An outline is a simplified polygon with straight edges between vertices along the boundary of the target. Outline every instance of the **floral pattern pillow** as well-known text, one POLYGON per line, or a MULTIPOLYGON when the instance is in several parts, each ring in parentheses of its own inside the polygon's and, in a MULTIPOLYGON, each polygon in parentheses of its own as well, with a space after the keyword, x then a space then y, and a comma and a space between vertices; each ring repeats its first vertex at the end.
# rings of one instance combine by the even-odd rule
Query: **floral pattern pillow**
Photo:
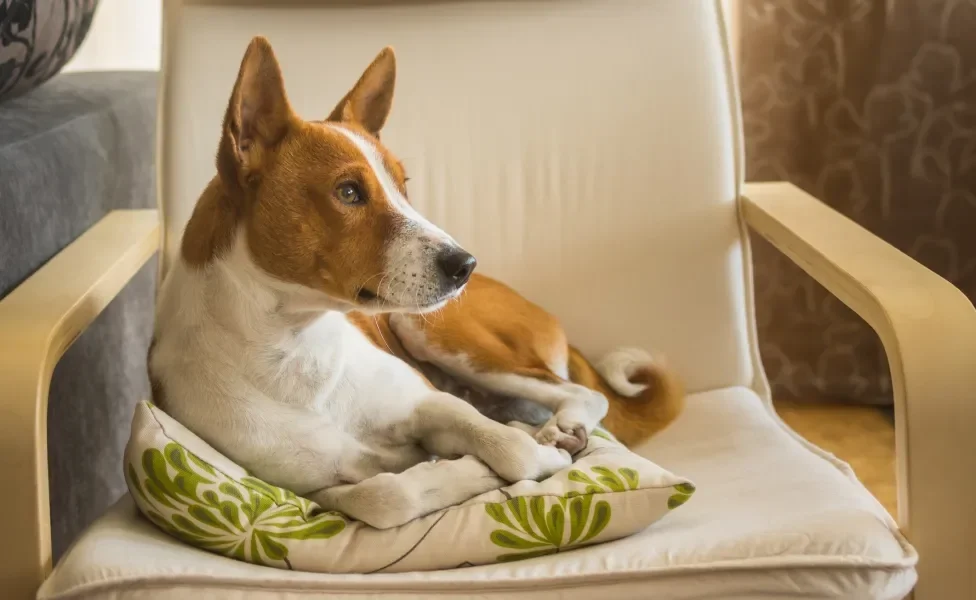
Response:
POLYGON ((627 450, 606 432, 598 430, 572 466, 543 481, 523 481, 391 529, 379 530, 335 512, 321 510, 315 503, 253 477, 152 404, 138 404, 125 457, 126 482, 138 508, 156 526, 172 536, 199 548, 251 563, 294 570, 335 573, 363 573, 432 570, 534 558, 582 546, 614 540, 639 532, 689 500, 696 486, 627 450))
POLYGON ((73 56, 89 31, 98 0, 0 0, 0 101, 15 96, 35 87, 57 74, 73 56))

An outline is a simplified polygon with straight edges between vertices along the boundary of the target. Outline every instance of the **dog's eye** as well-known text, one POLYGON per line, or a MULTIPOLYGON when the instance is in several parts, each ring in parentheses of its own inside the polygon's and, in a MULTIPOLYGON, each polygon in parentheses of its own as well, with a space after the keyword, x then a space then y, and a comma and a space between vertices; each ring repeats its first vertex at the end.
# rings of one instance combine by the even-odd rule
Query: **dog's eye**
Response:
POLYGON ((336 189, 336 195, 342 203, 349 205, 354 205, 363 203, 365 199, 359 187, 353 183, 346 183, 339 185, 336 189))

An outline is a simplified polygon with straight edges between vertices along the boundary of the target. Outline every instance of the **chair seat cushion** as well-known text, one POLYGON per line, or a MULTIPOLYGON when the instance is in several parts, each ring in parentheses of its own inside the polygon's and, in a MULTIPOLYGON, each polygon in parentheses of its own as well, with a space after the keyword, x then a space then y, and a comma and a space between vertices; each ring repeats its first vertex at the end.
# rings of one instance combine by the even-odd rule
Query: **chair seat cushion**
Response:
POLYGON ((141 517, 127 496, 80 538, 39 592, 39 598, 173 599, 198 595, 209 598, 358 598, 371 592, 394 598, 460 597, 473 594, 481 598, 593 598, 595 594, 610 598, 719 598, 726 600, 766 597, 901 599, 914 586, 916 551, 901 537, 889 515, 852 475, 847 466, 795 437, 753 392, 739 387, 691 395, 686 411, 673 425, 637 450, 668 470, 685 474, 699 486, 693 500, 640 533, 612 542, 522 561, 440 571, 365 575, 311 574, 257 566, 198 550, 167 536, 141 517))
POLYGON ((690 481, 674 476, 615 441, 603 431, 594 431, 586 448, 577 454, 572 465, 541 481, 521 481, 393 527, 378 529, 337 512, 322 510, 316 503, 256 478, 152 404, 144 402, 137 407, 125 458, 126 482, 139 510, 162 531, 195 547, 254 564, 301 571, 332 573, 383 573, 444 569, 528 559, 627 536, 642 530, 691 498, 695 488, 690 481))

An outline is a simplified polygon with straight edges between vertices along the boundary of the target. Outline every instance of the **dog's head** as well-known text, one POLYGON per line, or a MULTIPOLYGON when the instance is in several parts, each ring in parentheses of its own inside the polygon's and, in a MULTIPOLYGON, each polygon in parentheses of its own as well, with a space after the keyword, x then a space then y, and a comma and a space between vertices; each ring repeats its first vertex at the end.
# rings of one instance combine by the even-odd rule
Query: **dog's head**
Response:
POLYGON ((244 57, 227 108, 217 157, 219 196, 208 208, 199 204, 184 237, 196 235, 196 241, 184 239, 183 257, 192 263, 203 263, 218 255, 222 241, 243 231, 252 262, 279 281, 302 286, 308 298, 320 298, 322 306, 378 312, 421 312, 437 308, 461 293, 477 262, 448 235, 419 214, 407 200, 407 177, 402 164, 378 139, 390 111, 395 83, 395 58, 392 49, 384 48, 324 121, 304 121, 293 112, 286 95, 281 71, 268 40, 259 37, 251 41, 244 57), (222 227, 234 227, 235 233, 215 231, 222 227))

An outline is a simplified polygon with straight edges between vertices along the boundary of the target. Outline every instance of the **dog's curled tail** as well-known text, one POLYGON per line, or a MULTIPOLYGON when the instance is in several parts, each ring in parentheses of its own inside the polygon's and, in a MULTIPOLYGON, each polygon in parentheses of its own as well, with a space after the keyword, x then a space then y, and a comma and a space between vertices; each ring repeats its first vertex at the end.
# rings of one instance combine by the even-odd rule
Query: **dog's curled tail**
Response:
POLYGON ((664 428, 679 415, 684 405, 684 389, 677 375, 659 358, 652 356, 644 350, 633 348, 624 348, 613 350, 593 365, 574 347, 570 347, 569 374, 572 381, 604 394, 609 402, 608 412, 602 425, 627 447, 634 447, 664 428))

